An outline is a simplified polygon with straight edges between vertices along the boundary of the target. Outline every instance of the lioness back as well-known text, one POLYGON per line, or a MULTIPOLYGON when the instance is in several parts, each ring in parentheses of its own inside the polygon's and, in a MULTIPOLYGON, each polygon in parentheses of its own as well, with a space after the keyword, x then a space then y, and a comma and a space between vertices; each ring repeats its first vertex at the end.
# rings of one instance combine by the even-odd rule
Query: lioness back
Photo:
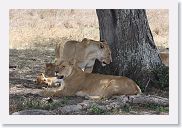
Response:
POLYGON ((85 47, 86 48, 84 44, 80 42, 76 41, 68 41, 64 46, 62 59, 60 60, 70 60, 68 61, 76 59, 78 61, 82 60, 82 58, 84 58, 85 53, 86 55, 85 49, 86 51, 85 47))
POLYGON ((133 80, 126 77, 120 76, 107 75, 97 74, 88 73, 84 79, 85 79, 85 81, 84 85, 85 85, 87 89, 84 91, 88 93, 88 94, 95 95, 100 95, 102 97, 110 97, 114 95, 132 95, 141 94, 141 89, 139 87, 133 80), (93 90, 94 88, 94 92, 93 90))

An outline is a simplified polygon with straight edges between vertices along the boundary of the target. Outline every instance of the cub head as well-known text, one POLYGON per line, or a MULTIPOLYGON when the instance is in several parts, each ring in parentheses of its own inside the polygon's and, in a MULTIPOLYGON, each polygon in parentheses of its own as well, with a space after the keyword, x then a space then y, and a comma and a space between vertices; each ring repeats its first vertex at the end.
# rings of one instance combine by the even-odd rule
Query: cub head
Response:
POLYGON ((36 83, 39 84, 47 84, 47 80, 44 74, 42 73, 38 76, 37 77, 36 83))
POLYGON ((60 64, 56 66, 55 72, 55 76, 56 75, 58 79, 63 79, 71 75, 71 74, 73 70, 74 63, 70 61, 61 61, 61 63, 60 64))
POLYGON ((52 63, 46 63, 45 72, 46 75, 50 77, 54 77, 55 75, 55 70, 56 64, 52 63))

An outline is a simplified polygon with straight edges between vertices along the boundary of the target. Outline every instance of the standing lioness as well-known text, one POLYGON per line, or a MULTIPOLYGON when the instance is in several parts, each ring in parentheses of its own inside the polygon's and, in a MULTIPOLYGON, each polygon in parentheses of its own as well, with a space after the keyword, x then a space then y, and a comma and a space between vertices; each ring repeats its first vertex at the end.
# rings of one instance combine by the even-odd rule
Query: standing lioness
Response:
POLYGON ((97 41, 85 38, 80 42, 76 41, 69 41, 65 43, 64 48, 61 48, 61 44, 59 44, 57 45, 55 50, 56 62, 57 65, 63 60, 69 61, 75 59, 76 61, 77 66, 79 67, 86 72, 90 73, 91 72, 92 72, 95 61, 97 58, 102 64, 102 66, 104 66, 109 63, 112 62, 111 52, 109 46, 106 41, 97 41))
POLYGON ((141 91, 138 85, 132 80, 126 77, 119 76, 105 75, 98 74, 88 73, 83 72, 81 69, 73 65, 73 63, 64 61, 64 62, 59 63, 61 64, 56 67, 57 70, 56 73, 58 80, 59 78, 63 78, 64 84, 64 89, 60 90, 61 89, 57 89, 57 91, 49 92, 44 92, 44 95, 61 96, 73 96, 75 95, 80 96, 84 96, 92 98, 96 98, 109 97, 113 95, 133 95, 141 93, 141 91))

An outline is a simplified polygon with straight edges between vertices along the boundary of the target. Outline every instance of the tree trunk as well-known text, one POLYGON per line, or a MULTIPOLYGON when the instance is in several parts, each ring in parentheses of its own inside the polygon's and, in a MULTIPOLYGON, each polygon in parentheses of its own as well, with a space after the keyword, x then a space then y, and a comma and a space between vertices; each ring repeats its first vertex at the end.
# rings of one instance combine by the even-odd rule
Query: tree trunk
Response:
POLYGON ((96 10, 99 22, 100 36, 100 40, 106 40, 110 46, 111 49, 113 62, 103 68, 97 60, 94 66, 93 72, 98 73, 115 75, 126 76, 134 80, 141 86, 145 86, 149 81, 153 79, 152 70, 156 68, 157 66, 162 64, 157 48, 155 45, 151 31, 148 22, 145 10, 139 9, 126 9, 128 10, 122 9, 101 9, 96 10))

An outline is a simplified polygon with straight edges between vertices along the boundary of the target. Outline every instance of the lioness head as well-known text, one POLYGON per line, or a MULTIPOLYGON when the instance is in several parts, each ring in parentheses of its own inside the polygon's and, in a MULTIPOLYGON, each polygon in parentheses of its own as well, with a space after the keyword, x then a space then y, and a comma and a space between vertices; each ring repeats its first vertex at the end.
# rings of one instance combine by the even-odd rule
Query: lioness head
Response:
POLYGON ((111 61, 112 63, 111 51, 109 46, 107 42, 105 41, 101 41, 100 44, 100 50, 99 57, 99 61, 102 62, 102 66, 105 66, 106 64, 110 64, 111 61))
POLYGON ((105 66, 106 64, 110 64, 110 62, 112 62, 111 52, 110 48, 108 44, 105 40, 99 41, 92 40, 90 39, 85 38, 81 41, 88 44, 96 44, 98 47, 97 55, 97 59, 102 63, 102 66, 105 66))
POLYGON ((62 79, 69 76, 70 75, 71 75, 73 68, 74 63, 72 62, 67 61, 63 61, 58 65, 57 65, 55 69, 55 73, 58 79, 62 79))

